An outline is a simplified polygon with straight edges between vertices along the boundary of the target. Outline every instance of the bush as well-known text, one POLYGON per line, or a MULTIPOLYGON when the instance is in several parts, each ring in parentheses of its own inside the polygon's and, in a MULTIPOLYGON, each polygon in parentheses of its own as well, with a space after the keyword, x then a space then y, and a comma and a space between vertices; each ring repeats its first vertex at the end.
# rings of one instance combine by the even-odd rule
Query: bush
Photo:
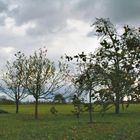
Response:
POLYGON ((56 115, 58 111, 57 111, 55 107, 54 106, 50 108, 50 110, 51 114, 56 115))

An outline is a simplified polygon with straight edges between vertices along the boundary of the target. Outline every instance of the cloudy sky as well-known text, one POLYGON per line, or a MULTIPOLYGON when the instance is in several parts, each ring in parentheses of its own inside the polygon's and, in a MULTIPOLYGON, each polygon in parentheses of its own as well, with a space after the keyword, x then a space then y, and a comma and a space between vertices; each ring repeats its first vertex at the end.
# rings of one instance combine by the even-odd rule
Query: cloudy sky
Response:
POLYGON ((95 48, 98 47, 97 40, 98 39, 94 37, 94 33, 91 35, 93 29, 90 26, 95 20, 96 17, 109 17, 114 24, 118 27, 125 24, 129 24, 135 26, 140 26, 140 0, 0 0, 0 67, 2 68, 5 63, 5 61, 12 58, 14 53, 19 50, 25 53, 30 54, 35 50, 41 47, 45 46, 48 50, 48 57, 52 59, 56 59, 65 54, 75 54, 82 51, 89 52, 94 51, 95 48))

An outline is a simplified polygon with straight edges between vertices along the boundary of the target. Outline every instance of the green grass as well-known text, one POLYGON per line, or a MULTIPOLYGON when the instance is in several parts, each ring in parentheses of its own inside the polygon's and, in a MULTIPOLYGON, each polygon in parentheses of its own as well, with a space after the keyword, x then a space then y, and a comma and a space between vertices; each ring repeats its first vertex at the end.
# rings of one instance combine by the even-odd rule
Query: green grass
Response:
POLYGON ((15 114, 15 105, 0 105, 0 110, 4 110, 9 112, 9 114, 0 114, 0 140, 125 140, 123 139, 130 140, 140 140, 140 104, 135 104, 131 105, 127 110, 123 111, 118 115, 113 114, 114 109, 109 110, 103 117, 97 112, 93 113, 94 124, 88 124, 89 118, 87 113, 82 114, 79 121, 72 115, 71 110, 73 110, 73 106, 68 104, 69 105, 54 105, 58 111, 58 115, 55 116, 51 114, 49 110, 53 105, 49 105, 43 104, 39 106, 39 119, 37 120, 34 119, 34 105, 20 105, 20 114, 15 114))

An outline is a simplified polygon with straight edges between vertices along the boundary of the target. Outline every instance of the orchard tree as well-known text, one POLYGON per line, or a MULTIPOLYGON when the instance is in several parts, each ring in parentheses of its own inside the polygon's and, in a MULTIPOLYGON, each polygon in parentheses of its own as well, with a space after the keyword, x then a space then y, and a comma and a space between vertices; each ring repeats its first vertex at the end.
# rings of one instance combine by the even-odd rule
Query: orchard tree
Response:
POLYGON ((74 111, 73 109, 72 113, 77 116, 76 117, 78 120, 79 123, 79 119, 82 112, 84 111, 82 106, 83 104, 82 98, 81 100, 80 97, 79 97, 75 94, 72 99, 74 107, 74 111))
POLYGON ((27 59, 26 76, 28 80, 27 79, 27 83, 25 84, 28 91, 29 95, 32 95, 35 99, 35 118, 38 118, 38 105, 39 99, 44 99, 53 98, 53 97, 57 90, 58 90, 64 85, 65 81, 65 77, 63 73, 64 70, 65 72, 66 66, 61 63, 61 60, 59 63, 57 68, 54 63, 50 61, 47 57, 47 50, 45 49, 41 49, 37 52, 36 52, 27 59))
POLYGON ((133 93, 135 93, 135 84, 138 78, 139 70, 139 65, 140 59, 139 61, 140 55, 140 34, 138 29, 134 29, 129 27, 128 25, 124 26, 123 30, 124 29, 122 34, 119 34, 114 26, 110 21, 109 19, 99 18, 100 19, 96 19, 95 23, 93 25, 95 28, 97 35, 101 38, 100 43, 101 46, 97 51, 95 55, 96 60, 96 64, 100 66, 104 71, 104 73, 101 73, 103 81, 105 81, 102 86, 103 87, 107 87, 110 92, 108 92, 114 94, 115 111, 118 115, 120 108, 119 106, 124 97, 129 96, 133 93))
POLYGON ((127 88, 126 92, 128 97, 130 97, 130 100, 138 100, 136 99, 140 98, 140 91, 139 93, 140 85, 140 68, 139 70, 140 64, 140 29, 138 28, 131 28, 127 25, 128 26, 124 26, 124 32, 122 36, 123 42, 123 46, 126 46, 127 48, 128 49, 124 51, 127 51, 127 56, 125 56, 125 59, 123 71, 127 74, 125 74, 127 78, 126 78, 128 82, 125 82, 125 84, 127 88), (130 92, 128 90, 129 88, 130 92))
POLYGON ((4 71, 3 77, 2 78, 2 82, 0 86, 1 91, 11 98, 15 102, 16 106, 16 113, 20 112, 19 111, 19 102, 26 97, 27 97, 27 91, 25 86, 23 86, 23 82, 24 84, 26 80, 27 80, 25 76, 26 57, 25 56, 23 53, 19 52, 15 54, 16 59, 13 62, 7 61, 6 67, 4 71))
POLYGON ((93 101, 97 98, 97 94, 94 92, 94 88, 98 85, 95 84, 98 83, 94 80, 96 79, 97 80, 95 77, 97 76, 96 71, 94 68, 94 63, 91 62, 92 60, 91 56, 89 57, 82 52, 81 54, 76 55, 73 57, 66 56, 66 57, 68 60, 69 61, 74 59, 75 58, 77 62, 75 66, 76 72, 73 76, 72 80, 73 86, 75 89, 75 93, 77 93, 77 97, 78 97, 82 96, 81 97, 86 95, 87 96, 89 97, 88 103, 89 101, 87 108, 88 106, 89 116, 89 122, 92 123, 93 121, 92 113, 93 111, 93 101))

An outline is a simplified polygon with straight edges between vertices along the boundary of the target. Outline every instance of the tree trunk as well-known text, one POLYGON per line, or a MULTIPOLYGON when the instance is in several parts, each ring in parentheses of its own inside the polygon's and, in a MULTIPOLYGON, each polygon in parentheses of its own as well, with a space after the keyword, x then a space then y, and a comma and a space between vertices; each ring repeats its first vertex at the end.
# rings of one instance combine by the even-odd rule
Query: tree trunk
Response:
POLYGON ((20 101, 16 100, 16 114, 20 113, 19 112, 19 102, 20 101))
POLYGON ((35 119, 38 119, 38 98, 36 98, 35 105, 35 119))
POLYGON ((119 93, 116 93, 116 98, 115 109, 115 113, 118 114, 119 114, 120 110, 119 101, 119 93))
POLYGON ((92 106, 91 97, 91 93, 92 91, 90 89, 89 96, 89 115, 90 123, 92 123, 93 122, 92 117, 92 106))

